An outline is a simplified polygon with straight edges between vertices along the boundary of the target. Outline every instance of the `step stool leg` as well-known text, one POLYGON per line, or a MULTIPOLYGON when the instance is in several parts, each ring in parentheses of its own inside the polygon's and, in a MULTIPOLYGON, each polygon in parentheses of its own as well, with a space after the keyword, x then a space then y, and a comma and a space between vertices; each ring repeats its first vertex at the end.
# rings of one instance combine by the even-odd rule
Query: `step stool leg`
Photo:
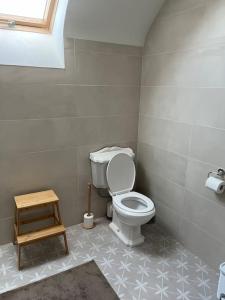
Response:
POLYGON ((16 245, 16 236, 15 231, 14 229, 13 238, 13 245, 16 245))
POLYGON ((69 252, 67 240, 66 233, 63 234, 64 238, 65 248, 66 252, 65 250, 66 254, 69 254, 69 252))
POLYGON ((17 237, 20 233, 20 213, 18 209, 16 209, 16 218, 17 232, 17 237))
POLYGON ((19 245, 17 246, 18 256, 18 270, 21 270, 21 246, 19 245))
POLYGON ((16 240, 16 236, 17 232, 15 232, 15 230, 17 227, 17 208, 15 204, 14 213, 14 244, 16 240))
POLYGON ((55 205, 53 202, 52 207, 52 211, 54 218, 54 225, 58 224, 57 219, 58 218, 56 214, 55 205))
POLYGON ((59 207, 58 201, 55 205, 56 205, 57 213, 59 221, 60 226, 62 223, 60 212, 59 207))
POLYGON ((14 228, 13 233, 14 231, 13 240, 13 244, 16 245, 17 237, 18 234, 17 230, 18 226, 17 221, 18 223, 17 216, 17 208, 15 204, 15 208, 14 223, 14 228))
POLYGON ((17 243, 17 239, 16 228, 16 224, 14 224, 13 233, 13 244, 16 245, 17 243))

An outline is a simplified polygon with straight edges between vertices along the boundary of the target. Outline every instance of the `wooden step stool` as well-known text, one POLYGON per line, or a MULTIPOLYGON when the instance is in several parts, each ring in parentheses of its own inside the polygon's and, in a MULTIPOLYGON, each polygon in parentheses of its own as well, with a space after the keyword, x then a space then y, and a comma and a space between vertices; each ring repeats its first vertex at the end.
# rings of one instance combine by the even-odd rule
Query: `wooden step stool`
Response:
POLYGON ((15 201, 15 223, 14 228, 15 232, 14 241, 17 245, 18 251, 18 269, 21 270, 21 247, 32 243, 40 240, 59 235, 63 235, 65 244, 66 254, 69 253, 66 235, 66 231, 61 219, 59 207, 59 200, 57 196, 53 190, 48 190, 46 191, 18 196, 14 197, 15 201), (20 213, 25 210, 29 210, 42 207, 44 206, 52 206, 52 213, 45 215, 28 219, 21 219, 20 213), (21 225, 27 224, 44 220, 48 219, 53 219, 54 225, 46 227, 45 228, 21 234, 21 225))

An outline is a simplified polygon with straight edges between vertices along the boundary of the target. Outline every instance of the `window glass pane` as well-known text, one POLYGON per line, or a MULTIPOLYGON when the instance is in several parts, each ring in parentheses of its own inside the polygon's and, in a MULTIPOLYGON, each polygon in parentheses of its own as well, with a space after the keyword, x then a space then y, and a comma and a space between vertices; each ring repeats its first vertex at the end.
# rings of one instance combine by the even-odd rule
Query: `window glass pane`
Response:
POLYGON ((43 19, 46 5, 47 4, 47 0, 0 0, 0 14, 16 15, 17 16, 33 18, 43 19))

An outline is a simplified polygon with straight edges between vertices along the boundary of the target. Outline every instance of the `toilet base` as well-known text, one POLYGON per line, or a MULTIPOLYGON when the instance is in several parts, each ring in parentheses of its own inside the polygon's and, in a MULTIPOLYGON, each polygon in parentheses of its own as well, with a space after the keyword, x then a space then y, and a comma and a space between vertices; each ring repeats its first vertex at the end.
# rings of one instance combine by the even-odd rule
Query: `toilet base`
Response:
POLYGON ((141 226, 131 226, 124 223, 120 221, 119 217, 114 208, 113 210, 113 217, 112 221, 109 225, 109 226, 112 230, 119 238, 122 242, 128 246, 133 247, 142 244, 144 241, 144 237, 141 233, 141 226))
MULTIPOLYGON (((122 242, 128 246, 133 247, 142 244, 144 241, 144 236, 140 234, 137 236, 136 234, 136 238, 133 240, 130 239, 123 233, 112 221, 109 225, 109 226, 114 233, 115 233, 122 242)), ((132 235, 131 230, 132 232, 134 229, 134 233, 138 229, 139 232, 140 230, 140 228, 135 228, 137 227, 131 228, 133 227, 129 228, 129 231, 132 235)))

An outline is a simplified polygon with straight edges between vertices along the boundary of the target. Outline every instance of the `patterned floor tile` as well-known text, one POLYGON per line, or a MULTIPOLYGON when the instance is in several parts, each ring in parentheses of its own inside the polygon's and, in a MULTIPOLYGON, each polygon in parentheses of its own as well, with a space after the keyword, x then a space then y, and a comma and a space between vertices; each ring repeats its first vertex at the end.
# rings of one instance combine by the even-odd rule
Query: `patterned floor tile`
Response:
POLYGON ((17 259, 15 246, 11 244, 0 246, 0 293, 31 283, 74 267, 94 259, 105 276, 113 288, 122 300, 212 300, 216 299, 216 292, 218 275, 203 262, 186 249, 173 238, 165 233, 165 231, 156 224, 150 224, 143 226, 143 233, 146 238, 145 243, 140 246, 132 248, 126 247, 114 234, 108 226, 108 221, 104 218, 98 220, 95 228, 91 230, 85 230, 79 225, 68 228, 67 233, 70 252, 68 256, 64 256, 64 247, 63 240, 59 238, 55 238, 28 246, 24 249, 22 257, 25 267, 20 273, 17 269, 17 259))

